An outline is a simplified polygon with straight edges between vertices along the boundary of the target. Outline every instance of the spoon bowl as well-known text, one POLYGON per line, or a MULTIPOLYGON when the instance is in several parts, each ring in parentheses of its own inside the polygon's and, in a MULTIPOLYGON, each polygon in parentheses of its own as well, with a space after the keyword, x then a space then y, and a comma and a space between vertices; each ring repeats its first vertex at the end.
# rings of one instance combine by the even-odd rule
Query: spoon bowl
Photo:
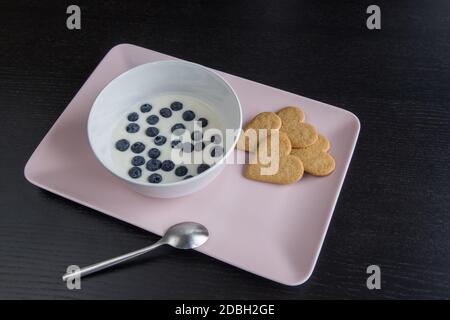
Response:
POLYGON ((202 225, 198 223, 192 222, 185 222, 174 225, 167 230, 165 234, 161 240, 167 244, 175 248, 180 249, 193 249, 198 247, 204 244, 208 240, 209 234, 208 230, 202 225))

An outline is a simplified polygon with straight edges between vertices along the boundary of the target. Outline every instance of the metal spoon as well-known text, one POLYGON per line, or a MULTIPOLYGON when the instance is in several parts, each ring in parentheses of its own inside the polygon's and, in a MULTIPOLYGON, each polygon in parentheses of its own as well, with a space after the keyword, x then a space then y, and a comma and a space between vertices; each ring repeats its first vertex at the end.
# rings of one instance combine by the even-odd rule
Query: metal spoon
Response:
POLYGON ((178 249, 194 249, 204 244, 208 240, 209 234, 208 230, 201 224, 193 222, 184 222, 171 226, 166 232, 161 239, 152 245, 132 252, 127 254, 85 267, 75 272, 66 274, 62 277, 63 281, 77 277, 82 277, 110 267, 120 263, 131 259, 146 253, 162 245, 166 244, 178 249))

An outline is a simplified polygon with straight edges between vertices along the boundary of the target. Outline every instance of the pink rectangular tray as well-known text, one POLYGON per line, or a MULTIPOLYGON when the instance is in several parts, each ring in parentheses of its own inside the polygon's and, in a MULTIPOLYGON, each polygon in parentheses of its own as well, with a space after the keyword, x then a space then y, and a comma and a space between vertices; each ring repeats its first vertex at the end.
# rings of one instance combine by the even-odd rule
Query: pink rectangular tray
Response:
POLYGON ((211 237, 198 251, 253 273, 287 285, 299 285, 309 278, 315 266, 358 136, 360 125, 356 116, 345 110, 231 75, 219 72, 235 90, 242 104, 244 117, 244 123, 261 111, 275 111, 287 105, 298 105, 305 111, 308 121, 329 138, 332 144, 331 152, 336 160, 336 171, 328 177, 318 178, 307 175, 298 183, 286 186, 273 185, 247 180, 242 176, 242 165, 227 165, 222 174, 208 186, 200 192, 178 199, 157 199, 147 198, 132 191, 121 181, 112 175, 98 163, 88 144, 86 125, 89 112, 95 98, 105 85, 124 71, 144 63, 175 58, 143 48, 127 44, 121 44, 111 49, 100 63, 38 146, 25 167, 25 176, 32 183, 42 188, 154 233, 161 235, 170 225, 183 221, 197 221, 208 227, 211 237))

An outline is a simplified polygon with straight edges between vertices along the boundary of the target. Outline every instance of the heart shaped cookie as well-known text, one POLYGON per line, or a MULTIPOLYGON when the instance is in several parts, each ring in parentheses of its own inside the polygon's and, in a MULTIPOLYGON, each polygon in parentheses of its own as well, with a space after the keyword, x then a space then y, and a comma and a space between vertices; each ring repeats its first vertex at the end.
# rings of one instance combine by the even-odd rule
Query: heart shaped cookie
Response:
POLYGON ((271 156, 273 151, 280 154, 280 156, 285 156, 291 154, 292 146, 290 140, 286 133, 281 131, 276 131, 264 139, 259 142, 258 149, 258 155, 264 155, 271 156), (275 144, 272 143, 275 142, 275 144))
POLYGON ((277 112, 277 115, 280 117, 282 124, 280 131, 286 132, 291 142, 293 148, 303 148, 311 145, 317 141, 318 136, 316 128, 310 124, 304 123, 305 115, 303 111, 297 107, 289 106, 284 108, 277 112))
POLYGON ((275 171, 271 170, 270 165, 256 164, 251 164, 247 165, 244 171, 244 176, 250 179, 265 182, 284 185, 289 184, 296 182, 302 178, 304 170, 302 161, 297 157, 290 155, 279 157, 278 170, 275 171))
POLYGON ((297 157, 302 161, 304 166, 304 170, 312 175, 317 176, 324 176, 328 175, 334 171, 335 167, 335 161, 333 157, 327 152, 330 149, 331 145, 328 139, 319 133, 317 141, 313 144, 307 147, 303 148, 298 148, 292 149, 291 154, 297 157))
POLYGON ((279 116, 273 112, 262 112, 255 116, 245 127, 238 141, 237 146, 238 149, 251 152, 255 151, 258 144, 259 134, 260 130, 263 129, 268 130, 265 132, 261 132, 265 135, 269 135, 272 129, 276 130, 280 129, 282 124, 279 116))
POLYGON ((297 157, 290 155, 292 149, 290 141, 286 133, 278 131, 260 142, 258 148, 258 152, 254 154, 251 164, 247 165, 244 171, 244 176, 253 180, 278 184, 291 184, 301 179, 304 173, 303 162, 297 157))

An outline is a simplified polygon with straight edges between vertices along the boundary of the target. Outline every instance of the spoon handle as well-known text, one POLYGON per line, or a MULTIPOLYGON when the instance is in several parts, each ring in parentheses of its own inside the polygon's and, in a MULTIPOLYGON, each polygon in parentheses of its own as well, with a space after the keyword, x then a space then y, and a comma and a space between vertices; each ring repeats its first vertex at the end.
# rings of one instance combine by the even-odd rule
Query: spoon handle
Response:
POLYGON ((77 277, 82 277, 99 271, 110 267, 128 260, 132 259, 148 252, 164 244, 166 244, 161 239, 152 245, 114 258, 101 262, 85 267, 75 272, 71 273, 67 273, 62 277, 63 281, 77 277))

